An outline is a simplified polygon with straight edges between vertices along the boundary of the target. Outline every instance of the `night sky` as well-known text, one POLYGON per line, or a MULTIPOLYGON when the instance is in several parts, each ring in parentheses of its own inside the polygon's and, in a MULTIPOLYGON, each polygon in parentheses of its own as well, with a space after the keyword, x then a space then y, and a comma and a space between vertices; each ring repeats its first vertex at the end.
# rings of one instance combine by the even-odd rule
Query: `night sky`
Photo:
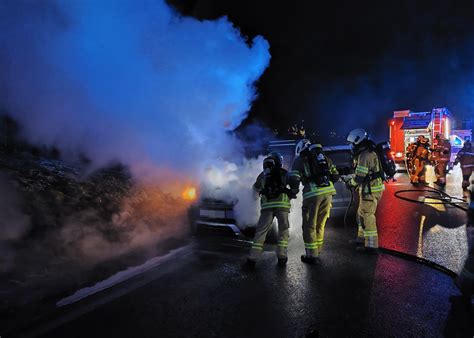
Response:
POLYGON ((432 108, 446 106, 458 119, 472 117, 474 110, 474 2, 428 1, 334 1, 330 2, 310 1, 280 2, 276 1, 214 0, 169 0, 181 14, 202 19, 213 19, 226 15, 249 39, 259 34, 269 41, 272 58, 269 66, 257 85, 259 94, 244 125, 258 121, 273 129, 286 130, 289 125, 304 120, 306 129, 319 132, 322 140, 326 140, 328 132, 334 131, 341 135, 353 128, 365 127, 377 138, 387 137, 386 122, 395 110, 410 109, 416 111, 428 111, 432 108))

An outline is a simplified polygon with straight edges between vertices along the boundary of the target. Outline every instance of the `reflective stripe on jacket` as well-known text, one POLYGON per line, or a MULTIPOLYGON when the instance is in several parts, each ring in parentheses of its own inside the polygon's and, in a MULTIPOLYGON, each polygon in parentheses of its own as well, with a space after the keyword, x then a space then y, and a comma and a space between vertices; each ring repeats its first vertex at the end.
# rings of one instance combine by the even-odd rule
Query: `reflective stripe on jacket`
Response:
POLYGON ((361 185, 361 190, 363 194, 367 194, 384 191, 385 188, 383 182, 382 178, 378 177, 371 180, 367 177, 372 174, 376 174, 381 171, 381 167, 376 153, 367 150, 363 150, 357 157, 355 161, 355 181, 357 185, 361 185))
MULTIPOLYGON (((329 181, 329 186, 318 187, 310 178, 311 174, 308 162, 304 159, 300 157, 296 157, 293 163, 292 169, 289 176, 290 180, 292 186, 299 186, 300 182, 304 183, 303 184, 303 200, 316 196, 328 194, 335 195, 336 191, 334 187, 333 182, 329 181)), ((331 173, 336 172, 335 168, 329 158, 328 160, 329 167, 331 173)))
MULTIPOLYGON (((267 198, 265 195, 261 195, 261 210, 267 210, 276 209, 280 210, 289 211, 291 207, 290 198, 286 193, 281 193, 278 197, 271 199, 267 198)), ((263 191, 265 183, 264 174, 262 171, 257 178, 255 184, 254 182, 253 188, 256 192, 260 193, 263 191)), ((288 179, 288 173, 285 169, 281 169, 281 175, 282 185, 286 186, 288 179)))

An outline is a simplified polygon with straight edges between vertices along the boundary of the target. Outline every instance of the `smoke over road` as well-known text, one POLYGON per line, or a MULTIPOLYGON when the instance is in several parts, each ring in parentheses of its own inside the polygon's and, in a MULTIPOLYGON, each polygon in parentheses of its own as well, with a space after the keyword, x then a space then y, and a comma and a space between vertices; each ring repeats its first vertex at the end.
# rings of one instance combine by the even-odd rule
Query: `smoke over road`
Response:
MULTIPOLYGON (((22 135, 30 144, 56 147, 64 158, 73 159, 83 155, 92 161, 90 171, 119 161, 129 167, 136 185, 124 199, 116 202, 122 207, 109 217, 97 216, 101 198, 97 197, 94 207, 79 211, 73 208, 55 221, 56 234, 45 241, 44 247, 61 246, 72 257, 94 261, 106 259, 134 247, 168 237, 184 230, 187 202, 182 201, 181 192, 185 187, 198 182, 209 165, 243 157, 243 145, 231 133, 246 117, 256 94, 254 85, 269 64, 269 43, 259 35, 249 42, 225 17, 212 21, 200 21, 180 16, 163 1, 92 1, 46 0, 48 1, 0 1, 0 114, 6 113, 19 123, 22 135), (113 242, 105 235, 110 229, 121 234, 113 242)), ((64 200, 64 192, 51 190, 42 192, 55 200, 64 200)), ((23 214, 18 206, 19 217, 28 220, 23 214)), ((14 233, 22 233, 23 223, 14 233)))

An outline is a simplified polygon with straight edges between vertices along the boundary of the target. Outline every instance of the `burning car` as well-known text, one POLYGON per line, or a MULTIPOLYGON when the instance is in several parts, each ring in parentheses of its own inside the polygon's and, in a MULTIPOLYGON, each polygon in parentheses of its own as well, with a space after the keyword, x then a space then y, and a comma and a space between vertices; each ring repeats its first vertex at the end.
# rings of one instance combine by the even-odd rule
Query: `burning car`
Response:
MULTIPOLYGON (((248 161, 238 168, 235 164, 225 162, 221 168, 210 167, 206 178, 200 193, 201 197, 192 210, 191 225, 193 233, 209 233, 223 235, 229 235, 244 238, 252 237, 255 231, 259 213, 259 203, 254 199, 249 201, 250 195, 253 193, 251 187, 256 177, 261 172, 261 158, 248 161)), ((350 173, 352 165, 350 145, 341 146, 329 146, 322 148, 342 175, 343 180, 350 173)), ((330 220, 343 217, 351 200, 350 192, 342 180, 334 184, 337 193, 333 198, 333 203, 330 220)), ((289 169, 294 159, 297 140, 280 140, 270 142, 267 151, 277 151, 284 156, 284 168, 289 169)), ((276 223, 268 236, 269 242, 276 241, 276 223)))

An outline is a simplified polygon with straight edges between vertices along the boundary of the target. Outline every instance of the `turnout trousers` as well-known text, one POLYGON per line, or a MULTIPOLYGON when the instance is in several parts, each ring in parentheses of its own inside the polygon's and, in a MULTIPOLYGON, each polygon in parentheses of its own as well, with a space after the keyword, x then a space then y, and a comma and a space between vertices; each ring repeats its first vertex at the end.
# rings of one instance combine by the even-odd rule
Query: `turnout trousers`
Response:
POLYGON ((286 210, 268 209, 266 210, 262 210, 260 216, 256 229, 256 231, 250 252, 249 259, 255 260, 259 259, 262 253, 265 240, 268 233, 271 228, 274 218, 276 217, 278 221, 278 241, 276 254, 278 258, 283 258, 287 257, 287 251, 289 236, 289 222, 288 217, 290 212, 286 210))
POLYGON ((370 194, 365 195, 360 192, 359 202, 359 206, 357 212, 358 233, 358 237, 360 240, 364 239, 365 247, 374 248, 378 248, 378 235, 375 215, 378 203, 380 200, 383 192, 374 192, 370 194))
POLYGON ((330 214, 332 203, 332 194, 324 194, 308 198, 303 201, 302 213, 303 223, 302 222, 303 230, 303 238, 305 245, 306 256, 319 256, 321 252, 324 241, 324 235, 326 222, 330 214))
POLYGON ((440 160, 438 161, 437 162, 435 168, 435 174, 437 178, 437 182, 442 184, 446 184, 446 168, 448 164, 448 161, 440 160))
POLYGON ((411 182, 414 183, 425 183, 425 177, 427 161, 421 159, 415 158, 413 163, 414 167, 413 172, 411 176, 411 182))

